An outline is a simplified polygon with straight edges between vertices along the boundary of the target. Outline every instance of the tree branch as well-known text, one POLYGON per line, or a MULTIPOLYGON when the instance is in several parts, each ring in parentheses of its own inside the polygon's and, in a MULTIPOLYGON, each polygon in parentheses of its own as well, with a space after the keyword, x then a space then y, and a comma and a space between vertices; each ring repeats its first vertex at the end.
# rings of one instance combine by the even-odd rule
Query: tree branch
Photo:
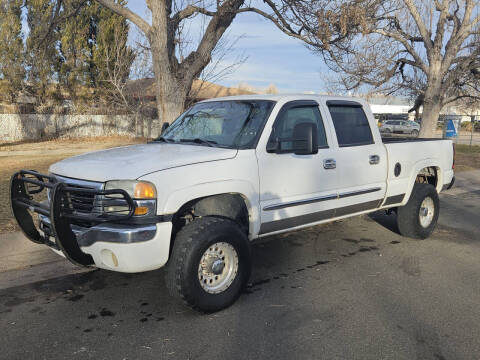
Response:
POLYGON ((423 38, 424 44, 428 54, 430 54, 431 49, 433 48, 433 44, 431 38, 431 34, 425 25, 418 10, 416 6, 412 0, 403 0, 415 22, 420 34, 423 38))
POLYGON ((114 2, 113 0, 95 0, 100 4, 108 8, 119 15, 124 17, 136 25, 144 34, 148 36, 150 34, 151 28, 150 24, 149 24, 138 15, 127 8, 114 2))
POLYGON ((281 20, 276 18, 273 16, 257 8, 247 7, 248 8, 243 8, 238 11, 239 13, 246 12, 251 12, 256 13, 269 20, 280 30, 287 35, 301 40, 307 44, 314 47, 318 47, 318 43, 312 41, 298 32, 296 32, 289 26, 285 27, 283 24, 285 20, 281 16, 281 20))
POLYGON ((463 98, 468 98, 478 100, 480 100, 480 96, 475 95, 471 94, 464 94, 460 95, 452 96, 448 98, 447 98, 443 101, 443 105, 447 105, 448 104, 456 101, 463 98))
POLYGON ((197 13, 212 17, 216 14, 216 12, 207 10, 208 9, 203 8, 193 5, 188 5, 188 6, 181 10, 176 13, 172 18, 173 21, 178 22, 179 22, 197 13))
POLYGON ((374 32, 384 36, 394 39, 401 43, 405 48, 405 49, 414 59, 419 68, 426 73, 428 72, 428 68, 419 55, 407 40, 398 34, 396 33, 388 32, 384 30, 380 29, 377 29, 372 32, 374 32))

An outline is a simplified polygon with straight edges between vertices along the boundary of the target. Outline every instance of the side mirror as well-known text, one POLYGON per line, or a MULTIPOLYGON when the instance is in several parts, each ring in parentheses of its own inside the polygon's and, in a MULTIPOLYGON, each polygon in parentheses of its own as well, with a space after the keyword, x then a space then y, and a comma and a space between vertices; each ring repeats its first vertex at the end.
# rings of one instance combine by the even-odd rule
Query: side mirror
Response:
POLYGON ((317 124, 309 122, 307 123, 300 123, 295 125, 293 132, 293 150, 296 155, 305 155, 314 154, 318 153, 318 135, 317 124))
POLYGON ((161 134, 163 134, 167 128, 168 128, 170 124, 168 122, 164 122, 162 125, 161 130, 161 134))
POLYGON ((266 149, 268 153, 290 153, 292 152, 297 155, 309 155, 318 153, 318 132, 316 123, 307 122, 296 124, 293 130, 292 138, 283 138, 273 137, 268 141, 266 149), (286 148, 281 143, 288 143, 292 144, 286 148))

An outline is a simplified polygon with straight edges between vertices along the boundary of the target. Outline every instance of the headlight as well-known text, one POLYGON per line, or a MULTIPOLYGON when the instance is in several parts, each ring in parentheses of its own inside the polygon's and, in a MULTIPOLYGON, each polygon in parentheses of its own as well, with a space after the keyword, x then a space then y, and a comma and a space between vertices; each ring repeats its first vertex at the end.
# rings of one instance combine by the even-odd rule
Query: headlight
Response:
MULTIPOLYGON (((143 181, 121 180, 114 180, 112 181, 108 181, 105 185, 105 190, 121 189, 127 192, 134 201, 136 206, 134 216, 150 216, 155 214, 156 210, 156 197, 157 195, 155 186, 151 183, 143 181)), ((108 212, 116 211, 120 211, 121 209, 114 206, 105 206, 104 210, 108 212)))
POLYGON ((148 182, 142 181, 120 180, 114 180, 112 181, 108 181, 105 186, 105 190, 120 189, 125 191, 134 199, 156 199, 156 190, 154 185, 148 182))

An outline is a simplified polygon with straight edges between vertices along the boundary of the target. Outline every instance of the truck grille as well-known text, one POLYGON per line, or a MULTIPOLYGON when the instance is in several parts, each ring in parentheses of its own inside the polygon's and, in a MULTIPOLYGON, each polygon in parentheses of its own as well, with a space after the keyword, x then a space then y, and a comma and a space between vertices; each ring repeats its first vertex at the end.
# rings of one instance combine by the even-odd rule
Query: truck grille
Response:
MULTIPOLYGON (((95 194, 86 193, 82 192, 72 192, 69 197, 71 204, 72 209, 79 212, 84 213, 101 213, 102 210, 101 207, 97 206, 95 202, 95 194)), ((55 175, 55 178, 59 181, 64 183, 73 188, 83 189, 87 189, 100 190, 103 188, 103 183, 88 181, 81 180, 63 177, 55 175)))
MULTIPOLYGON (((95 199, 95 195, 93 194, 80 193, 76 194, 71 193, 70 198, 73 209, 80 212, 85 212, 89 213, 94 212, 95 208, 94 205, 95 199)), ((73 186, 69 184, 71 186, 75 188, 84 189, 88 189, 88 187, 80 186, 73 186)), ((98 213, 98 208, 97 211, 98 213)))

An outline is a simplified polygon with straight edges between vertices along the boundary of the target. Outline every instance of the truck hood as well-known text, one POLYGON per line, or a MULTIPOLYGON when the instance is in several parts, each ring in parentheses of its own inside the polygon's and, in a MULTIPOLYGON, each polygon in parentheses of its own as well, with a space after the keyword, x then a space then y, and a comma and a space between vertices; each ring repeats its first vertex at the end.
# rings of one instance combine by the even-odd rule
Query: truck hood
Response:
POLYGON ((69 158, 56 163, 50 166, 49 171, 54 174, 67 177, 85 180, 104 182, 109 180, 126 179, 136 179, 149 173, 192 164, 229 159, 235 157, 237 153, 237 149, 230 149, 183 144, 149 143, 115 148, 87 153, 69 158))

